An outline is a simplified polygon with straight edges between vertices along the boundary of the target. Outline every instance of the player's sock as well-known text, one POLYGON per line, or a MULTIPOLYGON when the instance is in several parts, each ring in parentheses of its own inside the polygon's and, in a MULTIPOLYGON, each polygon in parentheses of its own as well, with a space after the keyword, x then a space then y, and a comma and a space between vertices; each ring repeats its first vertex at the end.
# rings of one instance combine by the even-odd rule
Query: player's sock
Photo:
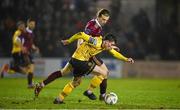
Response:
POLYGON ((91 81, 90 85, 88 89, 88 91, 91 91, 95 88, 100 85, 100 84, 104 78, 101 76, 94 76, 92 80, 91 81))
POLYGON ((51 82, 60 77, 62 77, 62 75, 61 71, 57 71, 52 73, 47 77, 48 78, 44 80, 43 83, 45 85, 49 84, 51 82))
POLYGON ((33 85, 32 82, 33 77, 33 73, 29 72, 31 73, 28 73, 27 77, 28 83, 28 85, 33 85))
POLYGON ((107 79, 104 79, 100 85, 100 94, 102 95, 106 93, 107 83, 107 79))
POLYGON ((59 99, 63 101, 65 97, 71 93, 74 88, 74 85, 73 87, 72 82, 71 82, 67 84, 66 84, 63 90, 59 95, 59 99))

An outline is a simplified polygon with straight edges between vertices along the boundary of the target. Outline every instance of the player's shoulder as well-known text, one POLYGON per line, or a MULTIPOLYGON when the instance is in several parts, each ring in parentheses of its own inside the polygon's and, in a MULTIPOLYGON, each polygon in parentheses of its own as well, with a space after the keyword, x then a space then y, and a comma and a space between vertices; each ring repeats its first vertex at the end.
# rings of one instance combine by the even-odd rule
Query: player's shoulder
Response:
POLYGON ((95 24, 96 23, 95 19, 91 19, 90 22, 89 20, 87 24, 95 24))
POLYGON ((20 30, 16 30, 15 33, 15 35, 20 35, 22 32, 20 30))

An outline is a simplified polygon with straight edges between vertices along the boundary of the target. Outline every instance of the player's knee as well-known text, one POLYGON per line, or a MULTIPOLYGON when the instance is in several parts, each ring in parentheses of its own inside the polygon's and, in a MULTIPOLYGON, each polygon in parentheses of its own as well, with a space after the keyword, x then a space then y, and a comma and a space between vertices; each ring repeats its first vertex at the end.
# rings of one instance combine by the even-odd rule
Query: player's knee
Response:
POLYGON ((27 68, 19 67, 21 73, 26 74, 30 73, 29 72, 29 70, 27 68))
POLYGON ((60 71, 62 76, 63 76, 67 73, 62 69, 60 70, 58 71, 60 71))
POLYGON ((60 71, 62 75, 63 76, 64 76, 70 73, 70 70, 68 69, 61 69, 60 71))
POLYGON ((32 73, 33 73, 33 71, 30 67, 28 70, 28 74, 29 72, 32 73))
POLYGON ((103 70, 108 71, 109 71, 106 65, 104 63, 100 66, 103 70))
POLYGON ((79 86, 80 84, 80 82, 74 82, 71 84, 75 87, 79 86))
POLYGON ((109 71, 104 71, 104 74, 102 75, 105 80, 108 76, 109 74, 109 71))
POLYGON ((81 79, 80 79, 73 81, 72 84, 75 88, 76 87, 80 85, 81 83, 81 79))

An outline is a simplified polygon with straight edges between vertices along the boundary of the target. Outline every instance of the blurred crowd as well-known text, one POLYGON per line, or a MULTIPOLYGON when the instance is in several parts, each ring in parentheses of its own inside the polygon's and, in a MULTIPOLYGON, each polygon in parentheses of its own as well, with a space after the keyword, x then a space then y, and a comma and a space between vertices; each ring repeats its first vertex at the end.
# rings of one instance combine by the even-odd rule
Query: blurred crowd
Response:
MULTIPOLYGON (((9 57, 10 55, 12 43, 12 35, 16 28, 16 23, 18 20, 22 20, 26 21, 29 17, 33 17, 36 20, 37 24, 35 31, 35 41, 36 45, 40 48, 41 55, 39 56, 46 57, 70 57, 76 47, 76 42, 70 46, 64 47, 57 42, 61 39, 67 38, 76 33, 83 30, 87 22, 95 16, 98 8, 97 4, 98 0, 1 0, 0 3, 0 41, 0 57, 9 57)), ((121 18, 122 20, 123 15, 120 15, 121 11, 121 0, 112 0, 109 5, 109 9, 111 12, 111 18, 107 25, 104 28, 104 34, 111 32, 117 36, 118 41, 118 45, 121 49, 121 53, 125 54, 126 56, 130 56, 136 59, 163 60, 180 60, 180 44, 179 46, 180 37, 179 26, 173 22, 175 18, 172 16, 170 20, 165 24, 158 26, 152 26, 152 23, 149 19, 147 13, 145 9, 141 9, 134 15, 130 19, 130 23, 129 27, 122 25, 121 18)), ((105 57, 109 57, 106 52, 101 56, 105 57)))

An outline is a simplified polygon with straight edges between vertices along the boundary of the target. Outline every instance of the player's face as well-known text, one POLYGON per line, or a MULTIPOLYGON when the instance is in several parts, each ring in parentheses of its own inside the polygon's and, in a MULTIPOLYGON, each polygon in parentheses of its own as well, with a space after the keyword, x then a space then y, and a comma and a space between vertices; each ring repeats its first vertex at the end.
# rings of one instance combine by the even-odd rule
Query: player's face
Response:
POLYGON ((30 21, 28 24, 29 29, 34 30, 36 25, 35 21, 30 21))
POLYGON ((24 32, 25 32, 25 24, 22 24, 18 26, 18 29, 24 32))
POLYGON ((106 49, 107 50, 112 49, 112 46, 116 44, 115 43, 114 41, 105 40, 104 42, 103 40, 103 44, 102 47, 106 49))
POLYGON ((98 17, 98 22, 99 22, 101 26, 103 26, 108 22, 109 18, 109 16, 101 15, 102 16, 98 17))

